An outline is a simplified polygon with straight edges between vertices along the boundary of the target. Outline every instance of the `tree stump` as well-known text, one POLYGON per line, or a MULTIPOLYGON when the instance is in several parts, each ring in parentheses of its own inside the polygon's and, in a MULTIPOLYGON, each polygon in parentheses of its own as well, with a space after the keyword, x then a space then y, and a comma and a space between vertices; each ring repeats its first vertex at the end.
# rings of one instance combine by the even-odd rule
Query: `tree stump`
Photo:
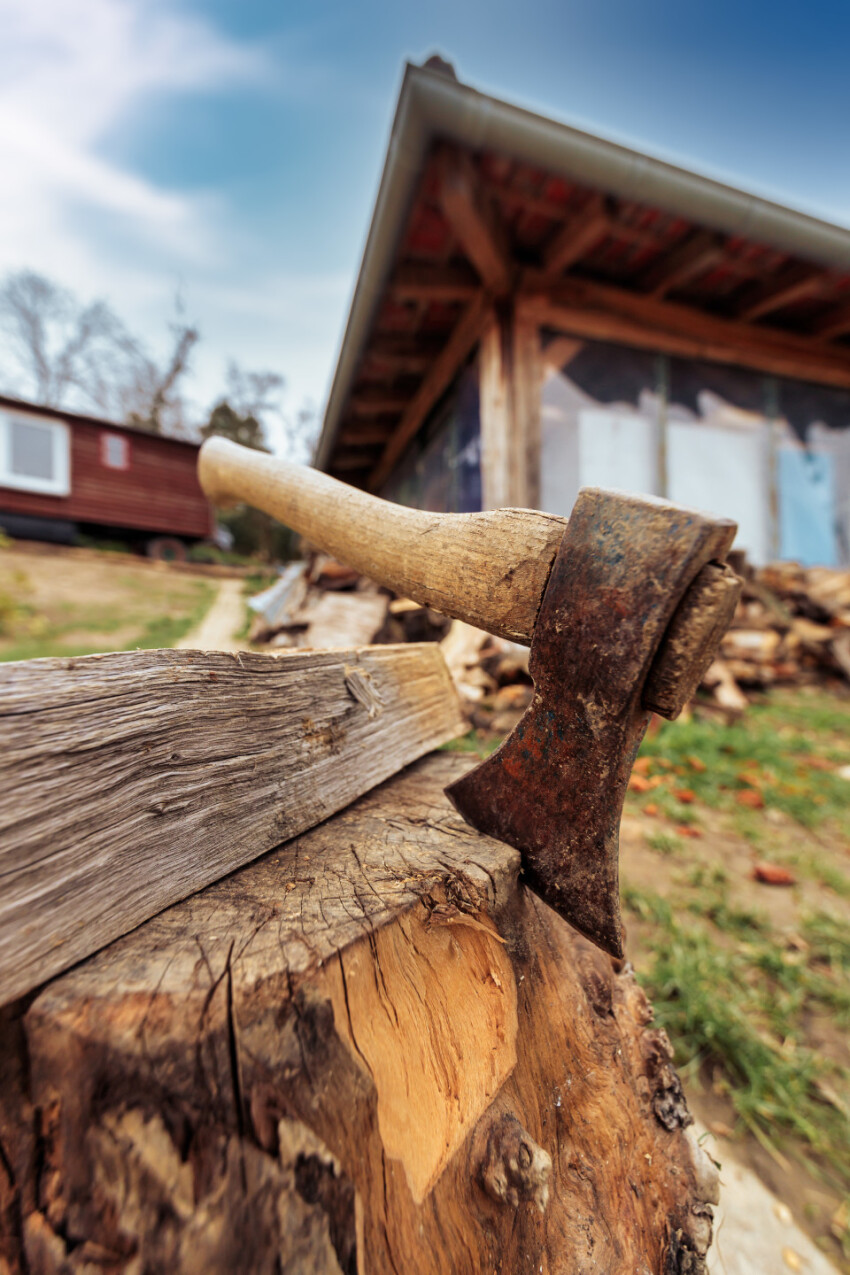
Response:
POLYGON ((441 790, 470 765, 462 756, 439 754, 427 758, 323 824, 163 913, 5 1012, 0 1042, 0 1271, 43 1273, 222 1272, 421 1275, 446 1272, 690 1275, 704 1271, 717 1175, 696 1142, 667 1041, 628 965, 617 967, 520 884, 518 854, 464 825, 441 790))

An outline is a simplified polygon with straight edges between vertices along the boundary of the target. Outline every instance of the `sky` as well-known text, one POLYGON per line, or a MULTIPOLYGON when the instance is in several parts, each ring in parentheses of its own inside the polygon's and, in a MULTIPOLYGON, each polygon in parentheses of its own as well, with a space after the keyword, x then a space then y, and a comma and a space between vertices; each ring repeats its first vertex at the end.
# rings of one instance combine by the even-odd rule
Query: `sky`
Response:
POLYGON ((223 391, 230 358, 249 370, 273 370, 286 378, 285 407, 291 415, 307 404, 322 413, 374 201, 405 60, 420 62, 436 50, 453 63, 462 82, 847 225, 850 221, 850 111, 848 101, 850 5, 830 0, 796 0, 522 0, 253 0, 0 0, 0 273, 30 267, 89 299, 103 297, 155 354, 164 355, 178 296, 186 318, 202 332, 186 390, 198 421, 223 391))

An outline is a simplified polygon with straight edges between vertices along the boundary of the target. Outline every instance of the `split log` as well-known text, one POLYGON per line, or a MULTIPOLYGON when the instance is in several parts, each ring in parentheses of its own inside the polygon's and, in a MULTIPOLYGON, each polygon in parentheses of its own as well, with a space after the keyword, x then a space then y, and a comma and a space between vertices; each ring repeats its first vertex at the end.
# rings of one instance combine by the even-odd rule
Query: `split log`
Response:
POLYGON ((442 656, 433 644, 267 656, 179 651, 150 651, 8 664, 0 674, 0 1004, 26 992, 168 906, 331 815, 415 759, 466 729, 442 656))
POLYGON ((441 791, 470 764, 458 755, 428 757, 331 820, 155 918, 46 987, 28 1007, 17 1004, 0 1035, 0 1213, 5 1227, 0 1270, 46 1275, 149 1271, 307 1275, 410 1275, 580 1272, 584 1275, 700 1275, 710 1238, 717 1175, 696 1142, 667 1041, 628 966, 616 966, 519 883, 517 852, 466 827, 441 791))

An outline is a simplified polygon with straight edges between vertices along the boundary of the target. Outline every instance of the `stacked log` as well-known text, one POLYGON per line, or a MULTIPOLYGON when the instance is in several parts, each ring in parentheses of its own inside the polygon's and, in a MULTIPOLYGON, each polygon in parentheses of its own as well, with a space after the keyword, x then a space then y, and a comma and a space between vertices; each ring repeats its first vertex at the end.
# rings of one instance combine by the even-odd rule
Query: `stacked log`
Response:
MULTIPOLYGON (((334 648, 372 643, 439 641, 473 728, 501 735, 511 730, 529 703, 532 691, 527 649, 446 617, 409 599, 398 597, 322 554, 308 562, 290 565, 279 583, 260 598, 277 595, 260 607, 250 637, 262 650, 286 647, 334 648)), ((700 687, 701 699, 731 716, 745 711, 753 696, 773 686, 850 683, 850 571, 782 563, 756 569, 740 554, 734 564, 745 584, 734 621, 700 687)))

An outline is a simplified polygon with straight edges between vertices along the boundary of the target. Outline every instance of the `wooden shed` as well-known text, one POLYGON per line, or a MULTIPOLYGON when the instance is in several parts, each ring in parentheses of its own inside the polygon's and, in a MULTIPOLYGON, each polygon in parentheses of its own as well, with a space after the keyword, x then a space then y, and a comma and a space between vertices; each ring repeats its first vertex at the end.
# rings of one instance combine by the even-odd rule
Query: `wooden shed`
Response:
POLYGON ((568 514, 580 486, 602 485, 653 494, 738 519, 740 543, 757 562, 779 557, 825 565, 850 562, 850 231, 489 96, 460 83, 448 63, 435 59, 406 69, 367 242, 316 454, 317 466, 352 483, 417 506, 460 511, 514 505, 568 514))
POLYGON ((200 487, 196 473, 198 445, 68 411, 44 407, 0 395, 0 526, 12 536, 68 542, 78 533, 117 535, 141 543, 160 536, 195 542, 211 534, 215 528, 211 507, 200 487))

